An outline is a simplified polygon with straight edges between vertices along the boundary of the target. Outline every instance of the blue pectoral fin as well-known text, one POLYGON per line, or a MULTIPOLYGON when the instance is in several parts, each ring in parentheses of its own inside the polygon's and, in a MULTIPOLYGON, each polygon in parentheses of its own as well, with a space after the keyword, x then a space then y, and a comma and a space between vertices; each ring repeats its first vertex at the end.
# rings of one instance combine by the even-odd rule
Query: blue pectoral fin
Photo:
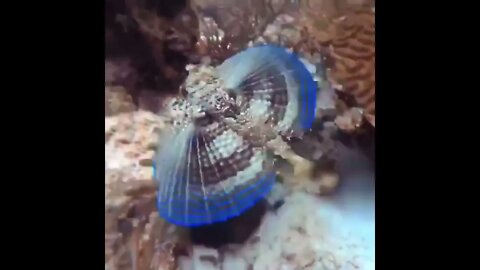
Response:
POLYGON ((316 111, 317 89, 317 85, 312 76, 305 66, 298 57, 291 53, 290 64, 294 70, 292 78, 297 84, 299 89, 299 113, 298 118, 302 128, 305 130, 307 130, 311 128, 315 119, 316 111))
POLYGON ((208 225, 219 222, 223 222, 241 214, 255 205, 260 200, 266 197, 275 182, 275 173, 267 173, 256 181, 246 186, 236 188, 229 194, 220 194, 213 196, 209 196, 206 200, 202 193, 195 194, 191 193, 188 199, 183 195, 175 198, 169 201, 159 198, 157 201, 157 206, 161 217, 174 224, 185 227, 192 227, 208 225))
POLYGON ((267 72, 284 76, 289 83, 288 90, 291 97, 296 97, 298 106, 297 125, 305 130, 310 129, 315 118, 316 111, 317 89, 317 85, 311 74, 296 54, 289 52, 284 48, 273 45, 263 45, 249 48, 235 55, 228 59, 218 67, 218 74, 224 81, 227 87, 231 89, 237 89, 246 80, 263 72, 267 72))

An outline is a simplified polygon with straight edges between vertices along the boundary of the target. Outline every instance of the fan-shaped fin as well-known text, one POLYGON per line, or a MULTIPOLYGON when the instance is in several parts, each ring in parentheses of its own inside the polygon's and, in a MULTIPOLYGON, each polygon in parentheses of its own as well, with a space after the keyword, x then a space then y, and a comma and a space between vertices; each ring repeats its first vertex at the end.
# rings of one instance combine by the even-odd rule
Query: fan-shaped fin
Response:
POLYGON ((206 225, 218 222, 222 222, 241 214, 256 204, 260 200, 264 198, 270 191, 275 181, 275 173, 265 173, 259 175, 256 179, 252 179, 251 183, 241 186, 237 186, 231 191, 227 193, 220 192, 212 194, 205 198, 200 190, 190 192, 188 201, 185 197, 177 197, 170 203, 173 207, 170 213, 168 208, 158 196, 158 202, 160 215, 167 220, 172 223, 180 226, 191 227, 206 225))
POLYGON ((268 193, 275 180, 275 175, 270 172, 270 160, 264 150, 253 147, 239 135, 222 122, 206 117, 184 128, 174 135, 167 136, 168 140, 163 140, 164 146, 159 149, 155 162, 156 179, 159 183, 157 206, 161 216, 172 223, 182 226, 199 226, 223 221, 240 214, 251 207, 268 193))
POLYGON ((278 126, 279 130, 296 129, 310 129, 315 118, 317 91, 317 86, 310 73, 296 55, 280 47, 272 45, 263 45, 256 47, 249 48, 228 59, 217 69, 219 77, 223 79, 226 87, 249 99, 253 115, 261 115, 270 114, 273 122, 278 126))

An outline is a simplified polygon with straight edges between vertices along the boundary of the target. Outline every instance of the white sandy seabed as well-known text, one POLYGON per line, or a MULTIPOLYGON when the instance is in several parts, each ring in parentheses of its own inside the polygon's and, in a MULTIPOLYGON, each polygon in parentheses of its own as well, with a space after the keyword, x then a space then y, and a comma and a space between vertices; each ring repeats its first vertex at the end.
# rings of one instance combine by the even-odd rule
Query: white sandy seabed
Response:
POLYGON ((340 146, 339 153, 339 169, 341 185, 335 194, 328 197, 317 197, 301 192, 297 192, 287 196, 285 203, 276 213, 272 212, 267 213, 260 227, 254 236, 244 245, 223 250, 221 256, 214 250, 199 246, 194 246, 193 257, 180 257, 180 269, 185 270, 201 270, 212 269, 235 270, 288 270, 313 269, 323 270, 338 269, 345 270, 350 269, 375 270, 375 189, 374 168, 364 156, 358 153, 340 146), (204 256, 215 257, 219 260, 201 260, 204 256))

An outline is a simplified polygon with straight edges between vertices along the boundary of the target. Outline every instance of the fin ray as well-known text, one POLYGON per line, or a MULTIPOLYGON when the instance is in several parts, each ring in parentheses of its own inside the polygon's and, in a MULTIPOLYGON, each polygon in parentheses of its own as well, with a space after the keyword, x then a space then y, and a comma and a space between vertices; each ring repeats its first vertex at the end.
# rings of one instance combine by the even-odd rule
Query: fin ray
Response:
POLYGON ((197 123, 190 127, 184 128, 175 136, 170 136, 167 144, 159 150, 155 163, 159 185, 157 204, 160 215, 171 223, 186 227, 199 226, 227 220, 242 213, 266 196, 275 181, 275 174, 270 171, 268 165, 270 161, 265 151, 254 147, 245 140, 235 139, 238 135, 223 122, 208 121, 202 124, 197 123), (225 158, 220 160, 221 153, 230 154, 225 158), (236 148, 228 150, 232 145, 236 148))
MULTIPOLYGON (((245 93, 245 89, 248 85, 261 84, 260 80, 272 79, 275 77, 283 77, 286 83, 286 90, 288 94, 288 103, 292 103, 292 108, 285 113, 282 118, 290 117, 296 120, 285 123, 293 127, 297 127, 305 130, 311 128, 315 117, 317 92, 317 86, 310 73, 305 66, 295 54, 287 51, 283 48, 273 45, 263 45, 249 48, 235 55, 228 59, 217 68, 218 74, 224 81, 227 88, 233 89, 239 93, 245 93)), ((251 87, 250 91, 256 92, 264 90, 265 86, 261 85, 256 87, 251 87)), ((270 101, 274 105, 276 101, 270 101)))

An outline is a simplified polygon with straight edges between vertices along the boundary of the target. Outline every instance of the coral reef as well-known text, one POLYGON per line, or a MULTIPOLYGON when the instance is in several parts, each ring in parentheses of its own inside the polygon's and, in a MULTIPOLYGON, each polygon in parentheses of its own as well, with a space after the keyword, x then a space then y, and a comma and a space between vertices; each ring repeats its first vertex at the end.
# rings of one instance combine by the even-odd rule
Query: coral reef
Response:
MULTIPOLYGON (((300 54, 317 69, 315 78, 322 90, 318 96, 317 109, 317 118, 329 126, 332 122, 338 130, 333 129, 330 134, 335 136, 339 134, 343 141, 348 140, 350 144, 361 149, 374 160, 375 94, 375 70, 374 11, 371 7, 371 1, 358 1, 354 3, 347 3, 348 1, 335 1, 336 5, 330 1, 302 1, 300 9, 296 14, 288 15, 284 14, 279 16, 272 24, 268 25, 266 31, 258 40, 281 43, 292 48, 300 54), (353 57, 359 55, 355 50, 360 50, 360 56, 363 48, 356 45, 360 39, 370 39, 370 43, 364 46, 364 57, 367 53, 369 57, 357 59, 353 57), (355 65, 357 69, 344 66, 344 62, 351 65, 355 65), (349 136, 344 136, 339 133, 345 133, 349 136), (346 35, 349 30, 352 35, 346 35), (342 50, 348 53, 342 55, 342 50), (343 37, 345 44, 341 44, 343 37)), ((318 141, 331 138, 324 131, 322 136, 307 136, 302 142, 309 145, 317 145, 316 149, 320 149, 318 141)), ((292 146, 298 154, 300 147, 292 146)))
MULTIPOLYGON (((333 93, 322 92, 333 97, 335 105, 329 115, 336 118, 334 122, 340 132, 349 135, 341 138, 347 138, 353 146, 358 147, 373 159, 374 155, 375 99, 375 33, 373 1, 320 1, 301 1, 302 6, 299 13, 298 19, 294 25, 302 32, 303 37, 300 43, 295 46, 295 50, 301 51, 306 58, 314 62, 309 56, 319 54, 323 57, 323 64, 327 67, 325 79, 333 85, 333 87, 323 88, 329 90, 336 89, 333 93)), ((321 100, 326 100, 324 95, 321 100)))
POLYGON ((175 269, 176 265, 174 249, 180 246, 181 235, 176 229, 158 217, 155 204, 156 200, 156 187, 152 179, 152 165, 153 151, 158 143, 156 132, 163 126, 162 119, 151 113, 143 111, 135 111, 105 118, 105 268, 110 270, 131 269, 152 269, 151 265, 155 265, 154 269, 169 270, 175 269))
MULTIPOLYGON (((269 142, 269 146, 279 158, 277 161, 277 171, 282 180, 282 184, 286 186, 290 190, 302 190, 312 194, 324 195, 333 191, 336 187, 338 183, 338 176, 335 171, 330 168, 321 167, 318 162, 303 157, 293 150, 289 144, 280 138, 277 138, 269 142)), ((315 141, 315 144, 308 144, 308 142, 302 142, 303 145, 308 145, 312 148, 307 150, 309 152, 321 152, 324 147, 322 143, 315 141)))
POLYGON ((123 86, 105 86, 105 115, 108 116, 117 115, 115 114, 130 112, 135 110, 136 108, 131 97, 123 86))
POLYGON ((184 67, 188 62, 188 55, 193 51, 197 36, 198 22, 193 10, 189 8, 188 1, 178 1, 169 3, 164 1, 152 1, 126 0, 126 5, 130 15, 138 26, 138 29, 146 41, 148 43, 157 67, 161 70, 166 82, 173 88, 182 82, 186 75, 184 67))
POLYGON ((151 98, 158 99, 160 95, 175 93, 181 83, 186 76, 185 65, 196 55, 195 46, 198 36, 198 19, 189 6, 189 1, 161 1, 127 0, 117 1, 105 0, 106 8, 106 22, 105 29, 106 49, 106 84, 108 85, 123 86, 131 97, 135 106, 155 112, 158 110, 158 103, 150 101, 151 98))
POLYGON ((158 141, 157 133, 165 124, 162 118, 152 113, 145 111, 136 111, 105 118, 105 152, 106 170, 119 169, 127 169, 131 171, 134 179, 147 181, 152 179, 152 173, 151 168, 152 160, 158 141))
POLYGON ((332 70, 327 75, 319 73, 333 83, 336 90, 341 92, 338 99, 343 103, 339 108, 340 115, 338 121, 340 129, 351 133, 362 126, 363 116, 375 127, 375 33, 374 12, 371 8, 371 1, 333 1, 317 0, 315 1, 301 1, 299 10, 291 15, 283 14, 278 16, 266 29, 262 36, 256 39, 262 41, 278 43, 284 46, 293 48, 318 68, 323 65, 332 70), (358 113, 362 115, 358 120, 358 113))
POLYGON ((199 18, 199 39, 197 43, 198 53, 202 56, 207 56, 211 58, 214 64, 220 63, 240 50, 244 48, 249 41, 261 35, 267 25, 273 21, 276 16, 291 9, 295 6, 292 1, 284 0, 250 0, 244 1, 226 0, 197 0, 192 2, 192 6, 199 18))
POLYGON ((375 127, 375 29, 374 12, 368 11, 358 11, 348 16, 343 17, 336 22, 335 29, 335 33, 331 43, 331 54, 335 61, 330 76, 332 80, 338 84, 338 90, 346 93, 354 97, 356 104, 361 107, 366 118, 375 127))
MULTIPOLYGON (((350 0, 340 1, 325 0, 293 1, 279 0, 241 1, 195 0, 174 2, 133 0, 123 1, 116 1, 106 0, 106 22, 107 58, 116 61, 129 61, 130 68, 136 75, 128 76, 128 83, 124 79, 121 84, 131 93, 134 103, 138 106, 140 94, 146 89, 152 91, 173 92, 187 75, 184 68, 188 62, 198 63, 203 56, 208 56, 214 65, 219 63, 244 47, 248 41, 259 38, 269 42, 278 43, 302 52, 305 58, 316 65, 316 59, 329 58, 335 59, 331 79, 341 85, 341 89, 353 95, 359 105, 365 112, 365 117, 374 124, 374 104, 362 95, 365 88, 371 87, 371 79, 365 80, 358 87, 351 86, 353 82, 349 78, 361 76, 365 71, 357 72, 348 67, 347 71, 354 74, 345 75, 344 61, 348 62, 338 45, 342 46, 342 38, 346 36, 338 33, 350 30, 352 24, 364 25, 363 32, 371 31, 368 20, 348 19, 353 23, 337 23, 335 19, 346 14, 350 19, 352 11, 365 10, 365 6, 373 6, 373 1, 366 0, 354 1, 350 0), (359 89, 349 91, 351 87, 359 89)), ((355 39, 356 34, 352 34, 349 48, 355 51, 359 47, 355 39)), ((365 64, 365 70, 369 69, 369 64, 365 64)), ((375 91, 370 89, 369 96, 375 91)), ((353 56, 358 56, 358 50, 353 56)), ((352 31, 357 31, 355 26, 352 31)))

